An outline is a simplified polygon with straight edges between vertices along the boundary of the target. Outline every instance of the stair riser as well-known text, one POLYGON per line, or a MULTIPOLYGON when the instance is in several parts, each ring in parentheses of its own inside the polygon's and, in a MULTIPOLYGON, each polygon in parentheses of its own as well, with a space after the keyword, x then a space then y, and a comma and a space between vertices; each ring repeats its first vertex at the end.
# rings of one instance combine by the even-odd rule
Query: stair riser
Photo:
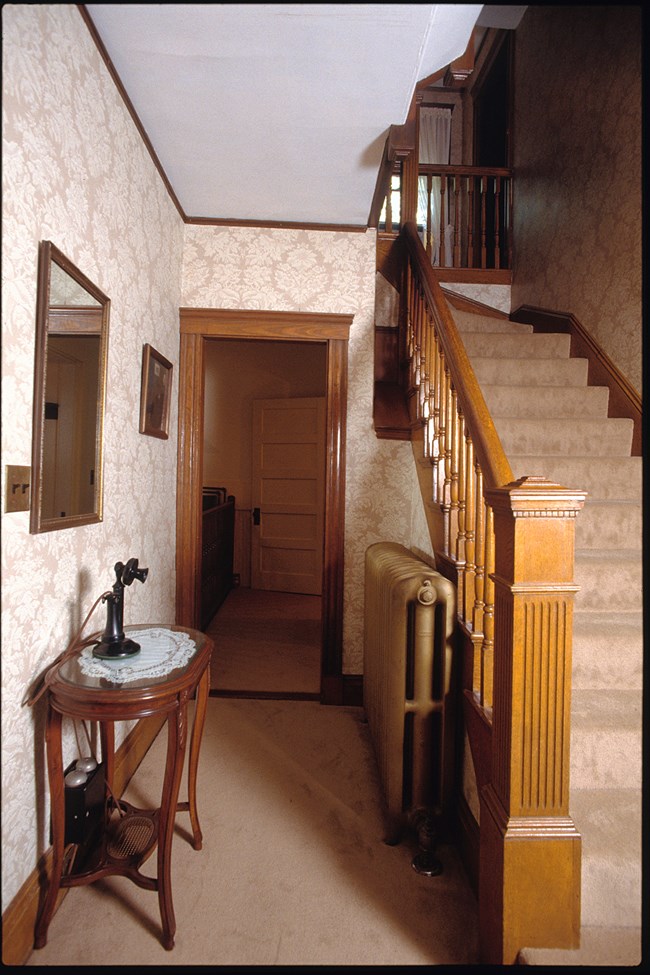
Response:
POLYGON ((624 927, 637 928, 642 924, 641 905, 641 873, 638 862, 624 860, 614 863, 605 859, 588 857, 583 854, 582 862, 581 921, 583 926, 624 927))
POLYGON ((584 508, 578 515, 576 523, 576 549, 609 549, 642 550, 642 509, 641 504, 628 503, 600 505, 587 500, 584 508))
POLYGON ((486 402, 493 417, 530 418, 544 419, 572 417, 576 419, 595 418, 605 419, 607 415, 609 392, 605 387, 580 387, 572 389, 564 389, 540 387, 535 388, 516 386, 484 386, 482 390, 486 402))
POLYGON ((541 387, 545 386, 562 387, 586 385, 587 380, 588 364, 586 359, 539 359, 535 361, 522 359, 500 359, 489 353, 484 356, 470 356, 472 367, 480 384, 505 385, 515 384, 541 387))
POLYGON ((642 845, 642 800, 640 790, 590 789, 581 790, 571 785, 570 814, 582 838, 582 878, 581 913, 583 926, 594 925, 629 927, 638 925, 638 906, 640 902, 641 859, 642 845))
POLYGON ((525 334, 533 334, 533 327, 522 323, 512 322, 507 319, 501 319, 490 317, 485 317, 469 314, 465 316, 454 309, 452 313, 459 331, 464 336, 469 333, 525 334))
POLYGON ((581 619, 591 614, 576 613, 574 619, 572 657, 572 687, 575 692, 584 689, 600 689, 612 692, 622 689, 641 689, 643 684, 643 633, 641 624, 637 630, 627 625, 616 628, 612 623, 606 623, 601 626, 581 626, 581 619))
POLYGON ((640 612, 643 608, 642 585, 642 560, 618 560, 610 562, 603 560, 582 560, 579 552, 575 558, 574 581, 580 588, 575 598, 575 609, 579 611, 603 613, 609 611, 617 613, 640 612))
POLYGON ((572 789, 589 788, 617 789, 641 788, 642 765, 641 744, 641 726, 637 730, 618 728, 609 724, 601 728, 591 727, 588 732, 574 720, 572 724, 571 738, 570 780, 572 789))
POLYGON ((643 669, 641 659, 632 653, 628 658, 622 654, 616 658, 616 662, 612 663, 610 657, 600 653, 595 659, 591 646, 582 647, 576 644, 574 638, 572 676, 572 686, 575 690, 586 689, 599 689, 607 691, 612 691, 622 687, 641 690, 643 683, 643 669))
POLYGON ((633 429, 633 422, 623 419, 591 420, 556 420, 551 422, 502 418, 495 418, 495 425, 506 454, 557 455, 625 456, 630 454, 633 429))
POLYGON ((569 358, 571 340, 569 334, 547 334, 515 335, 495 333, 485 334, 478 332, 467 332, 462 336, 469 357, 483 356, 512 359, 526 359, 569 358))
POLYGON ((534 457, 517 455, 513 453, 508 455, 515 479, 524 475, 538 474, 566 487, 585 490, 592 500, 639 500, 642 495, 642 457, 619 458, 615 459, 578 457, 569 458, 555 457, 534 457))

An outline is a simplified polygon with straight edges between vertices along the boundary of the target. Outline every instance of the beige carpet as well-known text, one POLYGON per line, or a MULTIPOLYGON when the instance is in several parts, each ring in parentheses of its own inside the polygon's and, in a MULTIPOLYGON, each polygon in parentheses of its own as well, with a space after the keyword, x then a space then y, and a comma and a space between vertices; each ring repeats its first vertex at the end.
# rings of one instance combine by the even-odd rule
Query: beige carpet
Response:
POLYGON ((321 596, 269 592, 236 587, 228 595, 207 629, 216 644, 211 666, 211 689, 218 691, 254 692, 319 696, 321 661, 321 596))
MULTIPOLYGON (((204 838, 202 851, 194 851, 187 840, 187 813, 179 813, 173 850, 172 871, 177 928, 175 949, 168 952, 161 945, 157 894, 136 888, 127 878, 112 878, 69 891, 50 926, 47 946, 33 953, 27 965, 216 965, 461 965, 477 963, 477 908, 454 848, 444 846, 437 851, 445 867, 442 875, 431 879, 417 874, 410 866, 415 846, 408 842, 392 847, 383 843, 383 821, 376 768, 362 709, 323 706, 311 701, 240 700, 212 697, 210 701, 199 771, 198 809, 204 838)), ((156 805, 164 766, 165 736, 159 734, 125 796, 140 807, 156 805)), ((155 859, 144 865, 147 874, 155 874, 155 859)))

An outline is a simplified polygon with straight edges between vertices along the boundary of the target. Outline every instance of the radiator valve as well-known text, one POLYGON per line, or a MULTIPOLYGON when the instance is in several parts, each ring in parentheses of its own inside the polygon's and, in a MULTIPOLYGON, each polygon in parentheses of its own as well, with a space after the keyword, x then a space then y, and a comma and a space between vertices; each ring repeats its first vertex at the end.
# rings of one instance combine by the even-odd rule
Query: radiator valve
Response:
POLYGON ((412 867, 416 872, 430 877, 437 876, 442 873, 442 863, 435 855, 437 835, 435 816, 430 810, 419 809, 414 812, 412 819, 412 824, 417 836, 419 851, 412 860, 412 867))
POLYGON ((437 591, 433 588, 431 580, 425 579, 423 582, 422 586, 417 593, 417 601, 424 605, 429 605, 435 602, 437 598, 437 591))

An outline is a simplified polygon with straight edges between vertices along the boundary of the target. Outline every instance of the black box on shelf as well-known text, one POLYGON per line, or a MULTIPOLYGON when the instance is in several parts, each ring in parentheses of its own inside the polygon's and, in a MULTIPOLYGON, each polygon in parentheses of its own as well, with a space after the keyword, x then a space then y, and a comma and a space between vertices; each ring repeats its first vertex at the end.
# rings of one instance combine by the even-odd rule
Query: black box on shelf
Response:
MULTIPOLYGON (((99 763, 96 768, 88 773, 86 780, 83 784, 75 786, 65 784, 65 844, 85 844, 92 836, 103 821, 105 806, 105 777, 103 763, 99 763)), ((74 770, 76 765, 76 759, 65 771, 65 775, 74 770)))

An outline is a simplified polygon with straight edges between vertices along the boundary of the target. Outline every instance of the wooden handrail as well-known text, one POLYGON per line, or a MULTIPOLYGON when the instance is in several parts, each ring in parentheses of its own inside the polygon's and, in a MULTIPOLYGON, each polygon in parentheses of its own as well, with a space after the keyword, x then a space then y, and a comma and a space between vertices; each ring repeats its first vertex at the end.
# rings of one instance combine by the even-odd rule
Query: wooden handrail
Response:
POLYGON ((499 177, 506 178, 512 176, 512 170, 504 167, 480 167, 461 165, 447 165, 429 164, 419 163, 419 175, 431 174, 436 175, 484 176, 491 177, 499 177))
POLYGON ((498 487, 513 481, 513 474, 490 413, 452 316, 449 311, 440 286, 432 269, 414 223, 407 223, 403 228, 403 236, 431 313, 441 324, 439 339, 445 354, 452 379, 467 425, 471 431, 475 451, 482 470, 486 488, 498 487))
POLYGON ((404 249, 402 359, 413 441, 420 439, 430 474, 424 481, 431 541, 438 569, 456 584, 459 639, 465 657, 463 702, 469 741, 476 767, 480 806, 478 887, 480 956, 484 964, 514 964, 523 946, 577 947, 580 927, 580 837, 569 814, 569 756, 573 599, 578 588, 573 582, 575 518, 586 500, 584 492, 567 488, 539 476, 524 476, 515 481, 462 340, 412 219, 403 223, 400 236, 404 249))
POLYGON ((385 143, 368 220, 368 228, 377 228, 382 208, 388 192, 392 175, 401 171, 402 162, 411 156, 415 147, 415 126, 412 119, 401 125, 392 125, 385 143))

